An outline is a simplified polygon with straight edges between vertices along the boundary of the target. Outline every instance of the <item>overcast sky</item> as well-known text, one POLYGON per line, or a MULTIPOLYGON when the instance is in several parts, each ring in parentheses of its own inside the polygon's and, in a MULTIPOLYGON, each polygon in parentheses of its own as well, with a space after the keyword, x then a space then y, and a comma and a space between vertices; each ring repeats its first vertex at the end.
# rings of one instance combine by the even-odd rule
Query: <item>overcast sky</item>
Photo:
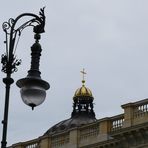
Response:
MULTIPOLYGON (((86 86, 91 89, 94 97, 95 106, 94 110, 98 119, 113 116, 122 113, 121 105, 129 102, 133 102, 144 99, 148 97, 148 12, 148 0, 12 0, 1 0, 0 9, 0 25, 11 17, 16 18, 19 14, 27 12, 38 14, 40 8, 46 6, 45 12, 47 21, 46 24, 45 32, 42 36, 41 43, 43 50, 41 60, 41 65, 40 69, 42 73, 42 78, 50 83, 51 87, 47 93, 47 96, 45 102, 33 111, 21 101, 19 90, 14 83, 12 86, 11 91, 9 117, 8 132, 8 145, 22 141, 30 140, 38 137, 44 134, 51 126, 60 121, 69 118, 72 110, 72 98, 76 89, 81 87, 81 81, 82 77, 80 72, 84 67, 87 73, 86 80, 86 86)), ((30 47, 33 43, 33 37, 32 28, 24 30, 17 48, 17 57, 22 59, 22 63, 17 72, 12 75, 15 81, 27 75, 27 71, 30 67, 30 47)), ((5 89, 1 79, 6 75, 1 72, 0 74, 1 80, 0 89, 0 120, 4 119, 3 118, 4 101, 5 89)), ((0 55, 6 51, 3 42, 5 38, 2 28, 0 28, 0 55)), ((2 124, 0 127, 0 133, 2 133, 2 124)))

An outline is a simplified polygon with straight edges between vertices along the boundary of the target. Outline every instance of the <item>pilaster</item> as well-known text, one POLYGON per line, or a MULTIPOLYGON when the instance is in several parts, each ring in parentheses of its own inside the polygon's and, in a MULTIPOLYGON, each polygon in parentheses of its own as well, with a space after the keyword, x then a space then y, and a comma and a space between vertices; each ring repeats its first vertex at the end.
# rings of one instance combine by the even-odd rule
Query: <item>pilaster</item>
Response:
POLYGON ((133 125, 133 121, 134 109, 134 104, 132 103, 127 103, 129 104, 125 104, 121 106, 124 110, 124 121, 123 128, 132 126, 133 125))
POLYGON ((78 135, 79 132, 77 128, 74 129, 70 131, 69 145, 70 148, 78 148, 78 141, 79 137, 78 139, 79 133, 78 135))

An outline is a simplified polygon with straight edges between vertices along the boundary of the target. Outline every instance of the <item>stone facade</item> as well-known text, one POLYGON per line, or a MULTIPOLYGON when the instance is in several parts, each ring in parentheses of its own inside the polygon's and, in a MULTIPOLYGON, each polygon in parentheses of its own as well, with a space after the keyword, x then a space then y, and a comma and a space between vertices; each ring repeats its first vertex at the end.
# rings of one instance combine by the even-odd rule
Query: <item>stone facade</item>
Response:
POLYGON ((122 107, 124 109, 124 113, 119 115, 107 118, 99 119, 91 123, 77 127, 74 127, 60 132, 47 135, 47 134, 40 137, 36 139, 25 142, 18 143, 13 145, 9 147, 12 148, 148 148, 148 99, 147 99, 136 102, 122 105, 122 107))

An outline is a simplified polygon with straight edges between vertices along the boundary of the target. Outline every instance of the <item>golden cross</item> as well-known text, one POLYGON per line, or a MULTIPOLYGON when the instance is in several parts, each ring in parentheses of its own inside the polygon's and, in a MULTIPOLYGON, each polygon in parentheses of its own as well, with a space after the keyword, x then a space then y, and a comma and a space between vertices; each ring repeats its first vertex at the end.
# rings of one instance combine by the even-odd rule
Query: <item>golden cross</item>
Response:
POLYGON ((85 83, 85 79, 83 78, 85 78, 85 74, 87 74, 85 71, 84 67, 83 70, 84 71, 80 71, 82 74, 83 79, 82 82, 85 83))

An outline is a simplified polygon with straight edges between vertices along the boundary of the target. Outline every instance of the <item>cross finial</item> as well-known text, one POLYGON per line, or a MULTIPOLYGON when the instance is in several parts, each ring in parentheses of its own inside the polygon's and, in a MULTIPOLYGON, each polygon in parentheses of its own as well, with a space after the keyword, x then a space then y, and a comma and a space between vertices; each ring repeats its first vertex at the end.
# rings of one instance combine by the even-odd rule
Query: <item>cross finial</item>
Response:
POLYGON ((80 71, 82 74, 82 79, 83 77, 82 82, 84 86, 85 80, 85 74, 87 74, 85 71, 84 67, 83 70, 84 71, 80 71))

